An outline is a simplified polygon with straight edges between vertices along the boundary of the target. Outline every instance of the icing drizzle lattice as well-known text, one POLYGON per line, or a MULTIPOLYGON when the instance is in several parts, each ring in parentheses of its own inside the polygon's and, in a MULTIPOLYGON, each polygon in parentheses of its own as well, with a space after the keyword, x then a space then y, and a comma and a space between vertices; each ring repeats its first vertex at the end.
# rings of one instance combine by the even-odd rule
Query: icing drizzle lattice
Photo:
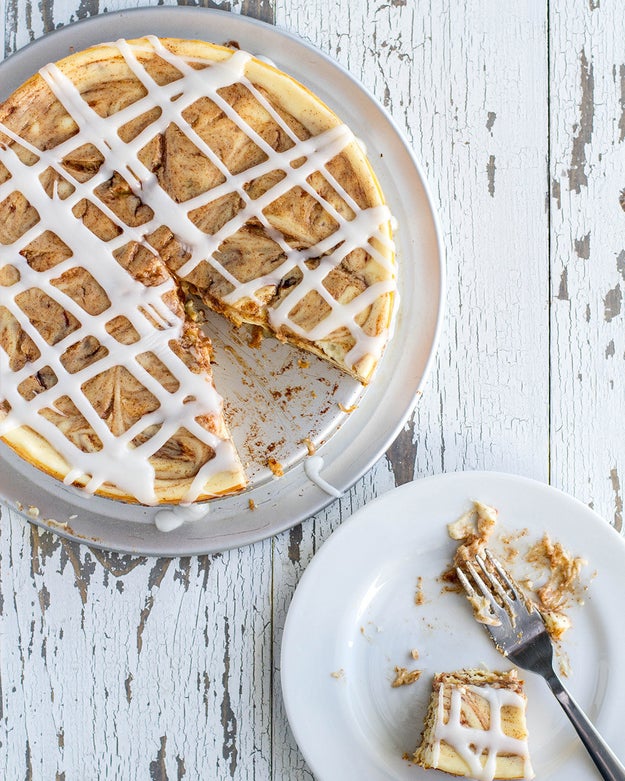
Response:
POLYGON ((0 203, 17 189, 37 212, 40 220, 14 242, 2 247, 2 257, 19 270, 19 280, 0 289, 0 305, 10 312, 37 347, 40 357, 13 372, 7 354, 0 348, 0 375, 4 380, 1 395, 11 408, 0 424, 0 436, 25 425, 39 432, 70 464, 66 484, 86 475, 89 493, 110 482, 145 504, 155 503, 154 470, 149 460, 181 427, 214 451, 215 457, 202 466, 185 496, 186 503, 198 499, 211 476, 240 469, 234 447, 226 435, 207 431, 197 420, 208 417, 220 418, 222 402, 208 378, 189 369, 168 345, 182 337, 184 322, 165 302, 177 289, 173 278, 148 288, 136 280, 111 257, 131 241, 156 255, 146 237, 165 224, 190 255, 175 275, 183 279, 205 260, 233 287, 224 300, 231 305, 244 298, 255 300, 257 291, 268 285, 277 286, 286 273, 298 269, 303 278, 275 308, 269 310, 270 325, 276 330, 285 327, 305 339, 320 340, 340 328, 348 328, 354 343, 345 361, 351 367, 367 354, 379 357, 388 334, 367 335, 355 318, 379 297, 395 290, 391 253, 379 249, 392 247, 384 228, 390 217, 385 205, 362 210, 325 166, 354 140, 350 131, 342 124, 311 138, 301 141, 261 92, 244 75, 251 56, 241 51, 201 69, 167 49, 159 39, 150 36, 141 44, 118 40, 114 45, 145 90, 145 96, 110 116, 102 117, 84 101, 74 83, 53 63, 44 67, 39 74, 79 128, 79 133, 43 152, 0 123, 0 132, 37 158, 30 166, 23 163, 13 147, 0 148, 0 159, 11 176, 0 188, 0 203), (224 183, 178 205, 138 157, 142 147, 173 124, 224 176, 224 183), (84 394, 83 387, 90 379, 115 366, 123 366, 158 400, 158 407, 115 437, 84 394), (261 149, 267 159, 238 174, 231 174, 220 158, 183 117, 184 110, 206 96, 261 149), (267 206, 296 186, 318 202, 339 226, 329 237, 306 249, 294 250, 263 213, 267 206), (221 243, 254 217, 283 252, 285 260, 272 273, 241 284, 215 257, 221 243), (355 248, 363 248, 387 274, 347 304, 339 304, 322 283, 327 274, 355 248), (17 305, 16 296, 32 288, 41 290, 81 324, 78 328, 51 347, 17 305), (276 152, 219 93, 219 89, 242 82, 293 144, 284 152, 276 152), (101 450, 85 453, 39 412, 52 408, 60 397, 69 396, 102 444, 101 450), (73 268, 83 268, 115 300, 111 308, 92 316, 52 282, 73 268), (118 173, 137 197, 154 215, 138 227, 129 227, 94 192, 118 173), (19 252, 45 231, 51 231, 70 248, 72 256, 46 271, 33 271, 19 252), (188 216, 191 211, 232 192, 238 194, 244 207, 212 236, 201 231, 188 216), (86 337, 95 337, 108 354, 73 374, 66 372, 61 359, 65 350, 86 337), (85 144, 92 144, 105 159, 94 176, 82 183, 62 164, 63 159, 85 144), (121 231, 119 236, 104 243, 71 210, 84 199, 93 204, 121 231), (317 292, 331 312, 310 331, 305 331, 290 317, 291 310, 311 291, 317 292), (152 51, 180 72, 180 79, 159 86, 140 62, 138 54, 152 51), (136 359, 149 350, 180 380, 178 390, 168 392, 136 359), (317 193, 307 179, 316 171, 321 173, 355 215, 349 221, 317 193), (59 382, 28 401, 16 390, 21 382, 49 365, 59 382), (120 344, 105 327, 119 314, 127 318, 140 337, 134 344, 120 344), (119 128, 157 106, 161 114, 130 141, 120 139, 119 128), (254 201, 246 191, 245 183, 277 169, 286 175, 254 201), (71 185, 73 192, 61 199, 56 186, 50 197, 39 178, 49 168, 71 185), (156 432, 136 448, 132 440, 154 425, 156 432), (306 263, 319 258, 315 269, 306 263), (291 163, 303 159, 297 169, 291 163))
POLYGON ((438 703, 433 762, 434 768, 438 764, 441 742, 448 744, 460 755, 466 764, 472 777, 481 781, 492 781, 495 777, 497 758, 500 754, 516 755, 523 759, 524 767, 524 778, 533 778, 533 772, 530 761, 527 738, 515 738, 505 734, 502 727, 502 708, 509 705, 524 711, 525 701, 520 694, 503 688, 468 686, 461 688, 452 686, 450 690, 450 704, 446 722, 444 719, 445 711, 444 702, 445 686, 441 685, 438 691, 438 703), (468 727, 462 723, 462 699, 463 688, 482 698, 488 702, 490 723, 488 729, 479 729, 468 727), (485 761, 482 765, 482 754, 486 754, 485 761))

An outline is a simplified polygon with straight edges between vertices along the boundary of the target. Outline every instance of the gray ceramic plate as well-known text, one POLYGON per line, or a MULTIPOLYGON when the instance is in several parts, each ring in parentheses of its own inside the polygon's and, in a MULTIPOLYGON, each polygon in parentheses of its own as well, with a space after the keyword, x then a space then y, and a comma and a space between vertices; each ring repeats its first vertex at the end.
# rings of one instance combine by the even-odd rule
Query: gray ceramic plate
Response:
POLYGON ((444 294, 444 263, 441 237, 424 178, 407 141, 375 99, 347 72, 315 48, 279 29, 236 14, 189 7, 166 8, 160 7, 105 14, 65 27, 25 47, 0 65, 1 97, 5 97, 42 65, 99 42, 148 34, 202 39, 218 43, 236 40, 243 49, 267 58, 307 86, 339 114, 365 144, 399 228, 396 236, 400 300, 395 332, 372 383, 364 392, 360 385, 313 356, 305 369, 298 365, 299 352, 274 340, 265 340, 260 350, 249 349, 245 332, 237 331, 217 316, 209 315, 209 332, 215 344, 217 387, 226 400, 232 432, 250 477, 250 487, 242 494, 204 504, 206 512, 166 535, 154 526, 155 508, 140 507, 86 495, 37 471, 0 443, 0 493, 10 505, 31 509, 27 517, 68 537, 105 548, 153 555, 183 555, 213 552, 246 544, 283 531, 323 508, 334 498, 309 480, 304 469, 308 451, 302 440, 310 438, 323 460, 321 476, 340 491, 345 491, 387 450, 413 408, 433 357, 441 322, 444 294), (271 455, 285 467, 285 475, 276 480, 265 465, 271 455), (340 408, 356 408, 349 415, 340 408))

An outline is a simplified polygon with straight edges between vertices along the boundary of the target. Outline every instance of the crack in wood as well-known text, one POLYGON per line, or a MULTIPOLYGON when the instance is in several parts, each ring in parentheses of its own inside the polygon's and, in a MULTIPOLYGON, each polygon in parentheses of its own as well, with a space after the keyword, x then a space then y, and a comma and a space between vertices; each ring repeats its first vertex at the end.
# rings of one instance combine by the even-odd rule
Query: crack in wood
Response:
POLYGON ((42 615, 46 612, 50 605, 50 593, 44 583, 38 591, 38 599, 42 615))
POLYGON ((140 655, 142 648, 142 637, 145 627, 148 618, 154 605, 154 598, 151 593, 146 599, 143 609, 141 610, 139 623, 137 629, 136 641, 137 647, 137 654, 140 655))
POLYGON ((565 266, 561 273, 560 281, 558 291, 556 297, 558 300, 569 301, 568 282, 568 270, 565 266))
MULTIPOLYGON (((148 588, 150 592, 156 587, 160 587, 173 559, 161 557, 154 560, 154 564, 148 576, 148 588)), ((155 600, 154 595, 151 593, 147 597, 143 609, 141 610, 139 623, 137 629, 137 653, 140 654, 142 649, 142 637, 146 624, 154 605, 155 600)))
POLYGON ((89 549, 92 554, 107 572, 117 578, 127 575, 138 566, 145 564, 147 560, 145 556, 136 556, 129 554, 124 554, 111 551, 106 551, 90 547, 89 549))
POLYGON ((166 558, 157 558, 149 574, 148 581, 148 588, 150 591, 156 586, 160 586, 164 578, 171 563, 172 559, 166 558))
POLYGON ((606 322, 610 322, 621 313, 622 297, 622 292, 619 284, 617 284, 615 288, 609 290, 604 299, 604 318, 606 322))
POLYGON ((130 704, 132 699, 132 694, 131 685, 134 678, 133 674, 130 672, 125 680, 124 685, 127 703, 130 704))
POLYGON ((589 64, 584 49, 580 54, 581 71, 581 95, 579 124, 572 129, 577 132, 573 139, 571 158, 571 166, 568 171, 569 191, 581 192, 581 187, 589 185, 586 170, 586 146, 591 143, 594 119, 594 76, 593 65, 589 64))
POLYGON ((625 64, 621 64, 619 68, 620 95, 619 102, 621 113, 618 124, 619 130, 619 136, 618 141, 621 142, 625 139, 625 64))
POLYGON ((168 781, 168 777, 166 765, 166 753, 167 735, 160 736, 160 747, 157 753, 156 759, 150 762, 149 769, 151 781, 168 781))
POLYGON ((27 737, 26 741, 25 752, 26 772, 25 781, 33 781, 33 776, 32 757, 30 743, 29 739, 27 737))
POLYGON ((224 623, 224 655, 223 659, 224 667, 222 676, 223 694, 221 706, 221 720, 223 731, 223 739, 222 756, 228 762, 230 777, 234 777, 238 761, 237 736, 237 720, 232 707, 229 689, 230 665, 230 629, 229 622, 226 616, 224 623))
POLYGON ((490 196, 494 198, 495 192, 495 171, 496 173, 495 156, 490 154, 486 169, 488 181, 488 191, 490 196))
POLYGON ((615 466, 610 472, 610 478, 612 487, 614 494, 614 505, 615 507, 613 523, 614 528, 620 533, 623 528, 623 500, 620 491, 620 481, 617 468, 615 466))
POLYGON ((187 6, 198 7, 216 10, 228 11, 232 11, 232 3, 228 0, 223 0, 220 2, 217 0, 176 0, 178 6, 187 6))
POLYGON ((45 563, 46 559, 51 558, 61 546, 61 538, 47 531, 41 529, 34 524, 30 524, 31 560, 31 578, 35 581, 35 575, 41 575, 43 571, 42 567, 45 563))
POLYGON ((270 0, 243 0, 241 8, 241 14, 243 15, 252 17, 270 24, 275 24, 275 10, 274 3, 270 0))
POLYGON ((204 705, 205 715, 208 719, 209 713, 209 702, 210 680, 208 673, 205 669, 203 672, 198 671, 196 685, 197 685, 198 693, 202 688, 202 700, 204 705))
POLYGON ((74 572, 75 579, 74 583, 79 592, 83 606, 86 604, 91 577, 95 571, 96 563, 91 557, 89 549, 83 549, 80 544, 57 536, 51 532, 43 530, 34 524, 30 524, 31 557, 31 576, 34 584, 36 575, 42 575, 45 562, 60 550, 60 572, 63 573, 68 562, 70 563, 74 572), (81 554, 84 550, 84 560, 81 560, 81 554))
POLYGON ((288 557, 291 562, 296 563, 300 562, 301 554, 300 548, 303 537, 303 529, 301 523, 290 529, 289 532, 288 557))
POLYGON ((77 19, 81 20, 90 16, 96 16, 100 11, 100 5, 99 0, 81 0, 76 14, 77 19))
POLYGON ((179 560, 179 564, 174 573, 173 580, 182 583, 185 592, 189 590, 191 571, 191 557, 181 557, 179 560))
POLYGON ((589 231, 583 238, 579 239, 575 239, 574 243, 575 251, 578 257, 586 260, 590 258, 590 239, 591 235, 589 231))
POLYGON ((88 596, 88 590, 91 581, 91 577, 94 573, 96 568, 96 561, 92 559, 89 550, 85 549, 83 562, 81 559, 81 544, 62 538, 61 539, 61 556, 60 554, 61 574, 64 570, 68 561, 73 569, 75 578, 74 583, 79 592, 83 606, 86 604, 88 596))
POLYGON ((402 430, 391 446, 388 450, 386 456, 394 476, 395 485, 399 486, 410 482, 414 479, 416 458, 417 454, 417 446, 415 434, 415 422, 412 418, 402 430))
POLYGON ((558 210, 562 209, 561 208, 561 183, 555 178, 552 179, 551 194, 552 198, 555 199, 558 210))
POLYGON ((614 340, 610 340, 610 341, 606 347, 605 352, 605 358, 607 359, 613 357, 615 354, 615 345, 614 340))
POLYGON ((198 567, 198 575, 203 574, 202 590, 205 591, 207 587, 208 579, 213 558, 216 560, 221 557, 221 554, 216 554, 212 556, 205 554, 197 557, 198 567))

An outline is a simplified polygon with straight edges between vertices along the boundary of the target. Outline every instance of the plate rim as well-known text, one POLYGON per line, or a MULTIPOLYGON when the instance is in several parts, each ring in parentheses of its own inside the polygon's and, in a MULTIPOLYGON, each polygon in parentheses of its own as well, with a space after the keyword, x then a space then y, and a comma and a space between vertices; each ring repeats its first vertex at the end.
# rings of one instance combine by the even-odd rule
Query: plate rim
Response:
MULTIPOLYGON (((293 626, 300 620, 301 606, 305 607, 309 589, 314 587, 318 571, 322 573, 326 558, 335 545, 340 545, 345 537, 350 535, 359 522, 372 522, 371 515, 392 495, 407 494, 423 486, 466 479, 483 481, 492 480, 516 485, 524 485, 538 493, 551 494, 583 511, 591 525, 614 540, 625 557, 625 538, 607 521, 592 508, 571 494, 546 482, 518 474, 493 470, 458 470, 451 472, 444 472, 419 478, 390 490, 375 498, 359 509, 336 528, 314 555, 306 567, 297 585, 287 611, 280 647, 279 667, 282 698, 290 729, 302 755, 316 778, 322 779, 326 777, 320 770, 316 757, 310 755, 306 737, 300 728, 293 696, 294 687, 289 678, 296 674, 290 671, 296 665, 297 653, 294 633, 297 628, 293 626)), ((385 775, 375 776, 379 780, 396 777, 387 769, 385 775)), ((441 529, 446 525, 445 519, 441 516, 441 529)), ((467 503, 472 499, 467 495, 467 503)))
MULTIPOLYGON (((162 24, 171 18, 196 17, 219 19, 230 26, 233 39, 244 30, 262 30, 270 37, 285 38, 336 71, 344 78, 355 95, 374 106, 408 157, 422 188, 428 228, 433 236, 432 251, 427 260, 428 273, 434 276, 438 289, 432 309, 436 313, 431 322, 433 328, 422 371, 413 395, 393 424, 388 426, 353 473, 333 481, 344 493, 372 467, 397 437, 415 407, 434 364, 445 320, 446 300, 446 271, 444 238, 439 214, 434 205, 433 193, 422 166, 405 134, 389 113, 366 87, 343 66, 322 51, 294 33, 254 18, 222 10, 188 6, 160 6, 126 9, 108 12, 76 21, 48 33, 20 48, 0 63, 0 73, 8 67, 17 67, 29 60, 33 48, 57 41, 59 47, 77 31, 93 30, 98 41, 106 38, 106 33, 96 33, 106 19, 106 25, 113 26, 122 19, 149 19, 155 24, 162 24)), ((119 533, 114 532, 114 540, 80 534, 80 530, 68 530, 17 510, 26 519, 73 541, 87 543, 93 547, 135 554, 171 557, 182 555, 213 553, 253 543, 282 532, 322 510, 334 501, 334 497, 314 488, 304 499, 299 498, 294 511, 284 516, 280 522, 260 525, 255 529, 215 535, 209 531, 206 536, 183 538, 159 532, 156 537, 148 531, 149 539, 135 539, 149 528, 144 521, 135 536, 120 534, 127 539, 121 543, 119 533)), ((272 486, 282 485, 274 492, 278 500, 293 496, 297 481, 282 478, 272 486)), ((209 503, 225 503, 243 496, 253 498, 252 492, 209 503)), ((304 471, 303 464, 289 470, 287 474, 301 475, 304 471)), ((11 500, 2 499, 10 509, 16 510, 11 500)), ((35 487, 39 493, 46 490, 35 481, 35 487)), ((100 517, 110 518, 116 508, 111 508, 111 512, 100 517)), ((111 501, 97 497, 98 503, 111 501)), ((218 34, 214 34, 205 37, 213 40, 218 34)), ((177 35, 175 28, 170 34, 177 35)))

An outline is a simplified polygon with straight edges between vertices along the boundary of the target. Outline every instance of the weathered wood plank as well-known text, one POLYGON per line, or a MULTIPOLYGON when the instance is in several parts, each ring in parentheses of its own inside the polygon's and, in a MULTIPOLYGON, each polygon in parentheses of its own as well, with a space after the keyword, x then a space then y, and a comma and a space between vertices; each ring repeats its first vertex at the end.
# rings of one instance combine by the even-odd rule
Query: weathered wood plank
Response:
MULTIPOLYGON (((276 23, 303 36, 347 67, 381 100, 410 138, 430 181, 435 206, 440 212, 448 251, 449 315, 436 366, 413 417, 383 463, 377 465, 370 496, 421 475, 466 468, 502 469, 544 479, 548 478, 548 229, 545 205, 547 145, 547 108, 546 11, 531 2, 516 4, 514 13, 495 17, 489 3, 437 3, 435 13, 427 4, 370 2, 346 6, 329 15, 323 0, 296 2, 276 2, 276 23)), ((274 567, 276 645, 279 641, 285 613, 303 566, 340 519, 332 514, 276 540, 274 567)), ((287 731, 274 741, 275 778, 310 778, 287 731)), ((281 700, 275 692, 275 731, 282 723, 281 700)))
POLYGON ((394 486, 393 476, 385 460, 381 460, 341 499, 303 524, 275 538, 274 543, 273 581, 274 629, 273 652, 274 673, 273 680, 273 778, 295 780, 312 778, 289 729, 280 689, 280 649, 286 615, 296 586, 307 564, 321 545, 339 525, 367 502, 394 486))
POLYGON ((168 560, 122 557, 89 550, 31 526, 4 509, 0 535, 2 611, 2 723, 4 735, 0 756, 7 778, 31 777, 46 779, 65 773, 66 778, 155 779, 177 778, 183 767, 190 778, 270 778, 271 626, 271 541, 215 556, 168 560))
POLYGON ((609 1, 578 5, 574 14, 566 2, 552 2, 550 14, 551 124, 551 158, 552 328, 552 481, 594 508, 622 532, 625 468, 622 424, 625 414, 623 363, 625 356, 622 297, 625 286, 625 217, 622 197, 625 163, 625 64, 623 4, 609 1))
MULTIPOLYGON (((405 131, 422 161, 441 218, 448 252, 448 319, 436 370, 420 404, 415 422, 405 432, 402 458, 412 445, 418 474, 475 467, 509 470, 544 479, 548 476, 548 417, 546 404, 535 404, 535 399, 548 397, 548 248, 545 203, 547 135, 546 10, 528 0, 497 16, 488 2, 437 4, 435 14, 424 4, 367 2, 332 15, 323 13, 323 2, 277 3, 277 24, 296 31, 349 68, 380 99, 405 131)), ((410 472, 404 464, 398 478, 405 481, 410 472)))
POLYGON ((126 2, 119 0, 103 3, 99 0, 47 0, 43 2, 35 2, 31 0, 8 0, 1 7, 0 31, 4 45, 4 56, 7 56, 28 43, 61 26, 103 13, 137 7, 168 5, 195 6, 240 13, 270 23, 274 23, 274 8, 272 0, 177 0, 147 0, 143 2, 136 0, 126 2))
MULTIPOLYGON (((0 766, 10 768, 9 778, 88 778, 95 767, 99 778, 311 778, 287 728, 279 690, 279 647, 287 608, 303 568, 334 528, 367 500, 412 476, 462 468, 495 468, 548 478, 549 305, 552 331, 552 479, 622 525, 623 468, 618 425, 623 401, 617 368, 625 350, 620 330, 625 251, 617 234, 625 125, 625 61, 617 32, 623 27, 617 3, 551 4, 551 192, 552 298, 548 294, 547 131, 546 10, 529 0, 493 15, 491 3, 448 1, 432 9, 413 0, 398 3, 368 2, 337 9, 326 1, 280 2, 276 3, 276 23, 300 33, 343 63, 375 93, 406 131, 424 165, 443 224, 449 258, 449 313, 438 362, 415 416, 392 451, 346 497, 301 526, 268 542, 210 559, 164 561, 101 554, 32 530, 5 511, 0 526, 0 637, 2 641, 0 715, 3 733, 0 766)), ((3 40, 6 54, 59 25, 97 13, 129 6, 121 0, 103 5, 96 0, 58 0, 53 4, 8 0, 3 9, 3 40)), ((263 0, 224 3, 210 4, 273 21, 273 5, 263 0)))
MULTIPOLYGON (((33 529, 13 513, 4 511, 0 529, 1 593, 4 598, 0 619, 3 654, 0 661, 2 738, 0 760, 8 778, 104 779, 269 778, 271 774, 271 541, 215 557, 169 560, 106 554, 57 539, 54 535, 33 529)), ((38 6, 23 1, 6 7, 4 40, 7 53, 54 27, 97 12, 127 7, 127 3, 113 2, 102 10, 97 2, 60 2, 38 6)), ((272 5, 261 1, 218 5, 269 19, 272 5)))

